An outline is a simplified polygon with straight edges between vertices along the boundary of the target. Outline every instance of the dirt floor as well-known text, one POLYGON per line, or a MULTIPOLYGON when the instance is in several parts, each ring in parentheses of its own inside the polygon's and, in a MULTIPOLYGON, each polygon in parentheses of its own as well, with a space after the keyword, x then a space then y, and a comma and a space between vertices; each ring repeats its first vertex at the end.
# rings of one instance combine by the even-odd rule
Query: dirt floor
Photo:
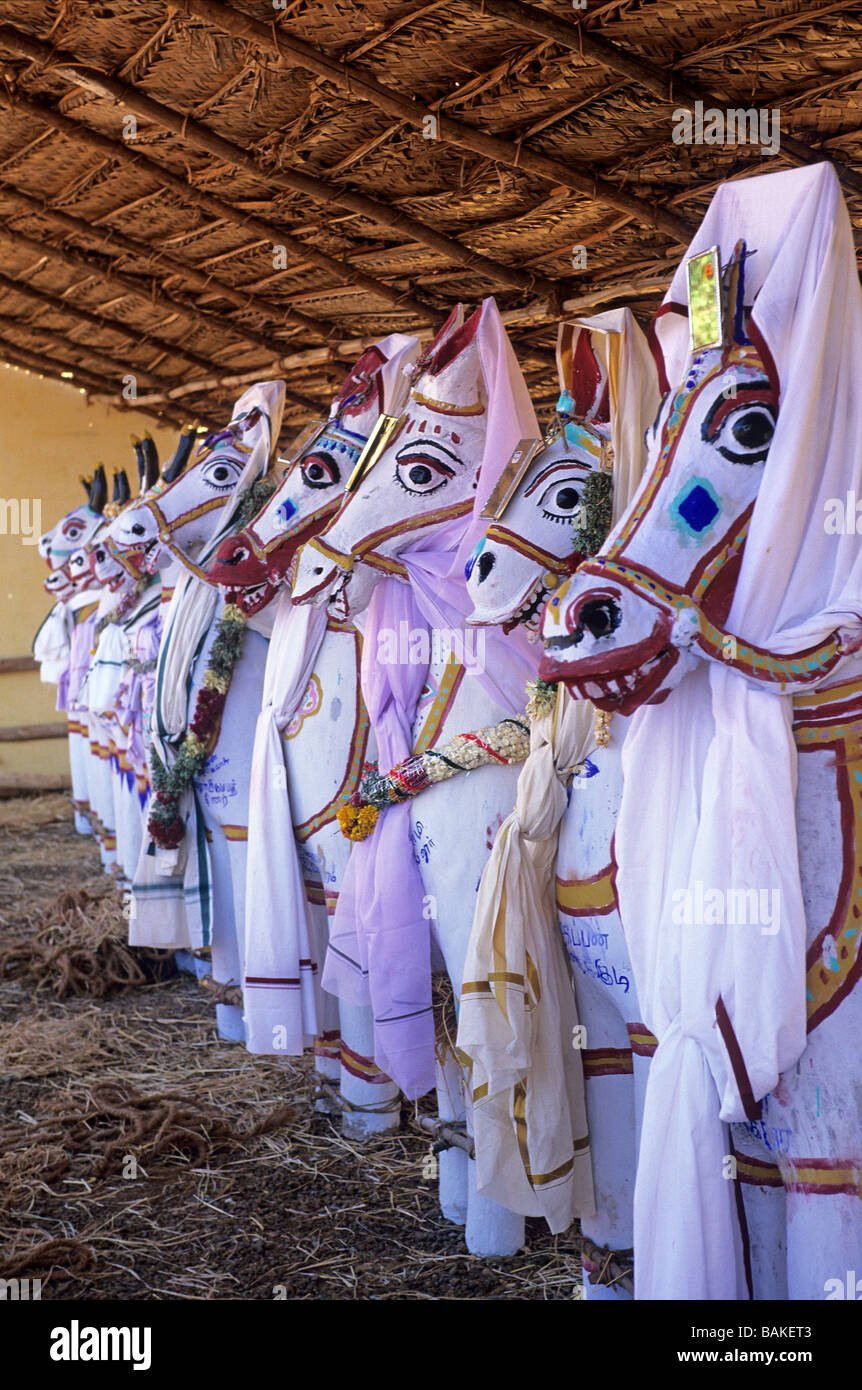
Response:
MULTIPOLYGON (((104 996, 56 991, 82 980, 86 963, 124 949, 121 898, 101 870, 95 844, 75 833, 65 798, 48 796, 0 803, 0 1277, 41 1278, 43 1299, 418 1299, 570 1300, 581 1297, 580 1263, 569 1236, 551 1237, 542 1222, 528 1221, 527 1248, 513 1258, 482 1261, 465 1253, 462 1230, 441 1217, 427 1166, 429 1139, 409 1127, 406 1103, 399 1131, 359 1144, 341 1136, 337 1120, 312 1112, 309 1063, 273 1064, 216 1038, 213 1001, 188 975, 151 978, 172 968, 172 961, 133 963, 111 956, 114 979, 127 969, 150 978, 104 996), (27 954, 36 932, 43 944, 40 987, 27 954), (85 955, 62 949, 69 932, 85 955), (25 948, 5 957, 3 951, 23 939, 25 948)), ((97 971, 90 989, 102 988, 97 971)))

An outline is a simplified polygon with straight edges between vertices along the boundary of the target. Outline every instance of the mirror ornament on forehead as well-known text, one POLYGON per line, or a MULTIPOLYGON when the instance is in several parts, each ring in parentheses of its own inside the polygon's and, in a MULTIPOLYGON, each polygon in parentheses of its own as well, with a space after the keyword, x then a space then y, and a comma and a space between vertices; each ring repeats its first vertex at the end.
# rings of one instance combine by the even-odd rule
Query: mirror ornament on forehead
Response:
POLYGON ((346 484, 346 492, 353 492, 362 480, 376 463, 388 447, 405 416, 381 414, 376 422, 360 454, 355 467, 346 484))

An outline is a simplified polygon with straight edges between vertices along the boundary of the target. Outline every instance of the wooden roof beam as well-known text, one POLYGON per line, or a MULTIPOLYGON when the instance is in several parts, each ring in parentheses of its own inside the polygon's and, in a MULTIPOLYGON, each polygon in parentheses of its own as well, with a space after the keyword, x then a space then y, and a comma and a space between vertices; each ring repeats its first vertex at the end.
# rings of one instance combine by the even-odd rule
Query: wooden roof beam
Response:
MULTIPOLYGON (((558 291, 554 282, 494 260, 470 249, 455 238, 439 233, 430 226, 368 196, 289 169, 266 167, 242 148, 181 111, 150 98, 134 87, 80 63, 76 58, 6 24, 0 25, 0 48, 47 68, 53 75, 117 103, 143 120, 148 120, 170 131, 186 144, 222 160, 267 185, 285 189, 331 207, 338 207, 412 239, 497 285, 516 290, 554 294, 558 291)), ((437 312, 425 303, 404 297, 402 305, 424 314, 437 312)))
MULTIPOLYGON (((53 353, 65 349, 76 348, 99 360, 102 365, 97 371, 113 373, 120 379, 132 370, 127 363, 123 363, 101 349, 92 347, 75 339, 62 336, 60 332, 41 323, 36 319, 23 319, 0 311, 0 326, 12 332, 36 334, 45 339, 44 351, 53 353)), ((157 389, 168 385, 168 379, 153 372, 136 369, 134 374, 139 384, 149 389, 157 389)), ((77 370, 75 363, 71 361, 68 366, 77 370)))
POLYGON ((99 377, 75 367, 65 368, 57 363, 49 363, 40 355, 10 343, 0 335, 0 359, 10 364, 55 380, 79 389, 83 387, 88 395, 96 395, 118 409, 137 409, 155 419, 162 421, 166 420, 180 427, 186 422, 181 414, 165 409, 157 409, 131 402, 126 402, 114 395, 111 382, 102 381, 99 377), (63 376, 63 370, 74 370, 74 379, 63 376))
MULTIPOLYGON (((154 282, 149 284, 143 278, 117 272, 103 257, 87 256, 70 248, 46 244, 28 236, 0 221, 0 236, 6 236, 16 244, 41 257, 49 253, 52 258, 69 267, 102 280, 122 295, 129 295, 157 308, 170 315, 179 315, 199 327, 209 327, 218 332, 228 332, 273 356, 278 348, 271 339, 232 321, 174 298, 157 289, 154 282)), ((238 345, 225 342, 225 349, 238 345)))
MULTIPOLYGON (((640 223, 660 229, 684 246, 695 229, 683 219, 615 185, 587 166, 522 149, 521 142, 505 140, 439 112, 434 114, 437 140, 467 150, 504 166, 518 169, 635 216, 640 223)), ((379 109, 420 129, 430 113, 429 107, 381 83, 360 66, 334 58, 305 41, 253 19, 219 0, 179 0, 179 9, 233 35, 279 55, 331 81, 351 97, 366 100, 379 109)))
MULTIPOLYGON (((111 139, 60 112, 53 107, 18 92, 12 97, 0 90, 0 108, 25 112, 100 156, 146 172, 164 189, 177 193, 188 204, 285 249, 301 261, 312 264, 330 273, 342 284, 363 289, 399 309, 416 313, 423 323, 439 320, 439 313, 348 263, 317 249, 294 236, 285 228, 257 216, 244 213, 216 196, 202 190, 124 141, 111 139)), ((341 327, 336 320, 324 320, 337 330, 341 327)))
MULTIPOLYGON (((203 291, 226 299, 241 311, 253 311, 265 318, 292 322, 306 331, 326 339, 330 331, 328 324, 283 305, 274 303, 250 291, 239 291, 221 281, 212 274, 200 272, 193 266, 172 258, 157 248, 110 228, 101 228, 86 220, 54 208, 43 200, 24 193, 8 184, 0 173, 0 196, 19 205, 25 214, 41 216, 63 231, 98 242, 108 254, 119 251, 163 264, 169 273, 180 276, 183 282, 203 291)), ((231 320, 224 320, 224 326, 244 336, 247 330, 241 325, 234 325, 231 320)))
MULTIPOLYGON (((664 69, 588 31, 584 27, 556 17, 545 10, 519 0, 464 0, 479 17, 504 19, 522 29, 550 40, 627 78, 664 102, 675 104, 703 101, 704 106, 726 107, 727 99, 687 82, 670 69, 664 69)), ((844 183, 857 192, 862 192, 862 177, 847 166, 781 130, 781 149, 799 164, 809 164, 829 160, 844 183)))
MULTIPOLYGON (((130 328, 123 322, 78 306, 59 295, 50 293, 0 272, 0 287, 97 329, 101 332, 109 331, 117 333, 136 346, 146 343, 174 358, 179 358, 209 373, 213 370, 222 371, 223 367, 212 359, 199 354, 182 342, 174 342, 144 330, 130 328)), ((130 362, 127 373, 135 374, 134 364, 130 362)))

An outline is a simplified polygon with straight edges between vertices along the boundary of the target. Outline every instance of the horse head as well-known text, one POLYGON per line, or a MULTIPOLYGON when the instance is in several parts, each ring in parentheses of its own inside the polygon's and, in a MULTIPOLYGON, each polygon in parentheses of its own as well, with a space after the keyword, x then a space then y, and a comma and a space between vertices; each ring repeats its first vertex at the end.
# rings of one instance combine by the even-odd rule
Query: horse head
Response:
POLYGON ((469 622, 473 626, 502 625, 506 632, 522 624, 530 641, 536 640, 546 597, 596 546, 590 547, 585 523, 602 497, 608 524, 610 520, 610 400, 608 366, 602 359, 600 340, 604 335, 579 325, 563 323, 559 329, 558 370, 561 393, 552 423, 544 439, 521 440, 484 511, 490 522, 466 566, 467 589, 474 606, 469 622))
POLYGON ((722 275, 716 250, 689 261, 691 350, 681 383, 667 392, 647 439, 648 460, 644 480, 630 509, 596 556, 583 564, 548 601, 541 628, 546 652, 539 673, 548 680, 563 680, 577 698, 588 698, 604 710, 629 714, 644 703, 660 703, 701 657, 743 663, 745 652, 723 628, 732 601, 749 523, 769 453, 778 413, 778 384, 771 354, 746 317, 744 302, 745 243, 739 242, 722 275))
POLYGON ((465 320, 458 305, 414 366, 407 406, 399 418, 388 418, 378 437, 372 440, 333 520, 300 551, 292 595, 295 602, 329 603, 341 616, 355 615, 365 607, 380 575, 407 576, 398 556, 418 540, 471 513, 488 425, 488 403, 477 334, 489 301, 465 320))
POLYGON ((140 577, 140 570, 136 558, 121 560, 109 542, 109 527, 131 503, 131 494, 128 479, 124 469, 114 471, 113 493, 112 500, 104 508, 105 528, 100 528, 85 548, 90 570, 95 584, 110 593, 118 593, 129 588, 134 581, 140 577))
POLYGON ((213 582, 238 591, 237 602, 249 616, 270 602, 284 582, 290 582, 298 549, 322 530, 337 509, 374 424, 404 391, 403 369, 419 350, 416 339, 394 335, 366 349, 345 379, 333 401, 327 421, 310 424, 295 441, 286 460, 280 460, 284 475, 277 489, 254 518, 240 532, 222 541, 208 575, 213 582))
POLYGON ((41 537, 38 544, 39 553, 50 569, 57 570, 67 563, 74 551, 87 542, 102 523, 104 508, 107 502, 107 482, 104 468, 100 463, 95 470, 92 479, 82 479, 87 498, 87 502, 72 509, 48 532, 41 537))
POLYGON ((262 473, 268 465, 272 447, 270 399, 280 414, 284 383, 269 382, 250 387, 236 404, 229 425, 205 436, 187 467, 197 434, 194 428, 183 430, 174 456, 155 485, 112 523, 110 539, 118 554, 137 554, 145 571, 151 574, 177 560, 197 572, 194 559, 209 541, 224 509, 235 501, 240 480, 253 472, 255 461, 262 473))

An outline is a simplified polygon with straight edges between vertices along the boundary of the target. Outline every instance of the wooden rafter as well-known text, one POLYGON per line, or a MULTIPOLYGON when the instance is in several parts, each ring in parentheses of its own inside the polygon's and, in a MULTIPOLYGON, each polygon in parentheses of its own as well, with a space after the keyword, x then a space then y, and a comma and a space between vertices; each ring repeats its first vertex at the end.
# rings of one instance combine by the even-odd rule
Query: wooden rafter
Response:
MULTIPOLYGON (((561 185, 638 218, 644 225, 658 228, 685 245, 693 230, 684 220, 665 214, 662 209, 602 178, 598 171, 571 161, 561 161, 522 148, 521 143, 505 140, 449 117, 439 115, 435 138, 504 165, 530 173, 555 185, 561 185)), ((421 129, 429 108, 381 83, 354 64, 335 59, 305 41, 274 31, 218 0, 178 0, 183 10, 235 36, 266 47, 327 79, 354 98, 367 100, 379 109, 421 129)))
POLYGON ((269 241, 275 246, 284 246, 287 252, 334 275, 339 282, 363 289, 400 309, 416 312, 421 321, 429 321, 429 311, 408 296, 354 267, 299 240, 284 227, 255 215, 243 213, 223 200, 201 189, 152 158, 121 140, 113 140, 73 119, 45 103, 36 101, 16 92, 13 100, 0 91, 0 107, 27 113, 94 153, 147 173, 163 188, 178 194, 186 203, 269 241))
POLYGON ((79 62, 73 54, 62 53, 8 25, 0 25, 0 48, 31 61, 50 66, 52 72, 64 80, 117 103, 141 119, 152 121, 180 138, 186 144, 221 159, 261 181, 310 198, 321 204, 339 207, 412 239, 489 280, 492 285, 552 294, 556 292, 554 284, 543 277, 527 273, 487 257, 400 210, 394 210, 368 196, 286 168, 267 168, 242 148, 181 111, 150 98, 131 85, 101 73, 79 62))

